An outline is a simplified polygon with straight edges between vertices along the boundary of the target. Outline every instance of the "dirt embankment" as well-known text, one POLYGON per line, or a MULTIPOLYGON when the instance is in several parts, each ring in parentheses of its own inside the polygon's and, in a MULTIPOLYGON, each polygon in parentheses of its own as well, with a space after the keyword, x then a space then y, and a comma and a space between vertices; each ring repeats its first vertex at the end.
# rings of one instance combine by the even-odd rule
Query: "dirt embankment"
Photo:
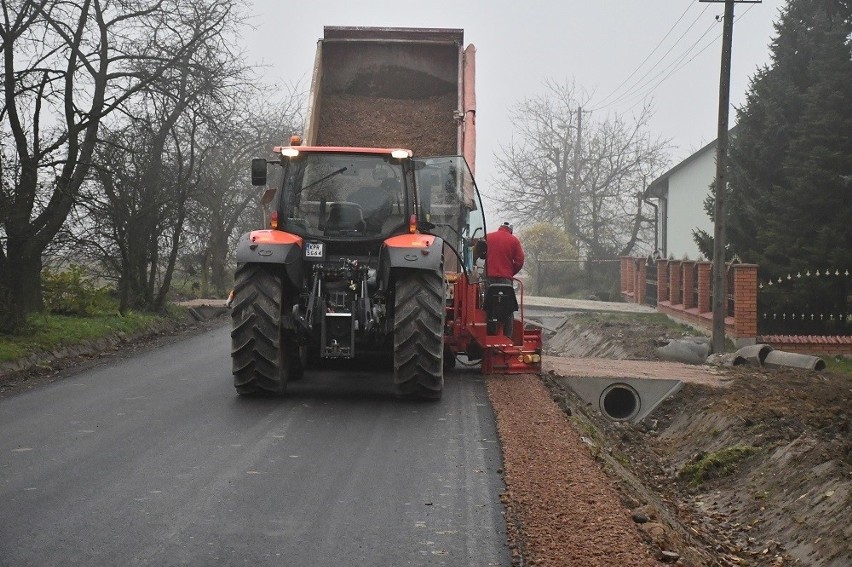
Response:
MULTIPOLYGON (((610 422, 585 407, 560 381, 545 373, 546 396, 515 376, 514 395, 503 392, 504 382, 514 378, 489 379, 489 389, 496 411, 506 460, 507 504, 519 564, 564 565, 642 564, 607 560, 599 551, 607 548, 614 557, 643 540, 644 562, 651 558, 679 565, 807 565, 841 567, 852 565, 852 441, 849 421, 852 408, 852 379, 847 374, 789 369, 689 367, 697 375, 685 380, 685 387, 662 404, 640 424, 610 422), (610 483, 587 479, 589 467, 609 473, 610 483), (633 536, 612 527, 611 519, 627 519, 633 536), (560 409, 564 430, 549 409, 527 408, 532 403, 560 409), (614 504, 606 491, 620 495, 614 504)), ((671 330, 651 324, 609 320, 604 316, 577 326, 566 324, 546 342, 554 375, 569 368, 587 375, 611 376, 621 365, 624 375, 672 375, 672 364, 653 361, 658 340, 671 330), (556 354, 578 354, 584 358, 552 357, 556 354), (595 356, 629 359, 618 363, 595 356)))

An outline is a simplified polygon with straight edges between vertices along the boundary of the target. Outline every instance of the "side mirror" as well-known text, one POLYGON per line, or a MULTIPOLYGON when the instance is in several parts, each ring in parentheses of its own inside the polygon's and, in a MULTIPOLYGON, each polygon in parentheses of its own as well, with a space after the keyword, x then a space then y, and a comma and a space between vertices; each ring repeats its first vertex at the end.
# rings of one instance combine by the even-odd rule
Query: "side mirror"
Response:
POLYGON ((276 193, 276 189, 267 189, 264 193, 261 198, 261 205, 265 205, 271 202, 274 197, 276 193))
POLYGON ((251 165, 251 175, 252 185, 257 186, 266 185, 267 175, 267 161, 263 158, 253 158, 251 165))

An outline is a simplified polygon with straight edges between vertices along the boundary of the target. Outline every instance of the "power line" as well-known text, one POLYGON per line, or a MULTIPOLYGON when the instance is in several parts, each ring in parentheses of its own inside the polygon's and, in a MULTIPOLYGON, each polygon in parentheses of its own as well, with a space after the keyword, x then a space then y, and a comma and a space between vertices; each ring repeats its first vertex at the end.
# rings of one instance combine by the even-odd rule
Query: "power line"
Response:
MULTIPOLYGON (((629 111, 645 100, 659 88, 667 79, 693 61, 708 48, 721 38, 722 32, 715 36, 688 59, 686 59, 716 25, 716 22, 710 24, 703 34, 688 48, 680 55, 652 77, 644 81, 641 85, 637 83, 630 92, 626 93, 617 99, 597 109, 607 108, 621 102, 628 104, 635 100, 627 109, 629 111), (660 80, 648 88, 655 80, 662 76, 660 80)), ((752 4, 741 14, 736 17, 735 22, 744 17, 756 4, 752 4)))
MULTIPOLYGON (((673 73, 683 67, 682 63, 714 28, 717 22, 713 22, 708 27, 695 42, 692 43, 684 52, 653 76, 648 79, 644 83, 631 93, 625 97, 623 102, 628 103, 637 98, 641 100, 645 99, 652 93, 673 73), (646 88, 667 71, 669 72, 659 81, 649 88, 646 88)), ((716 41, 719 36, 716 36, 696 53, 689 61, 693 59, 716 41)), ((634 105, 629 108, 633 108, 634 105)))
POLYGON ((677 25, 683 19, 686 14, 695 4, 690 2, 685 10, 669 29, 668 31, 653 49, 637 67, 612 91, 599 102, 602 104, 611 97, 626 83, 630 80, 657 50, 669 36, 677 25))
MULTIPOLYGON (((709 6, 708 4, 696 17, 679 37, 675 41, 669 48, 657 61, 657 62, 629 87, 626 92, 621 94, 614 100, 606 104, 602 104, 593 110, 599 110, 617 103, 622 100, 625 96, 629 96, 636 89, 637 85, 641 84, 645 79, 668 55, 680 42, 684 37, 696 24, 707 10, 709 6)), ((604 100, 608 99, 613 95, 608 95, 604 100)), ((631 77, 635 74, 635 70, 631 75, 631 77)), ((628 81, 625 79, 622 85, 628 81)), ((652 53, 656 51, 656 46, 652 53)), ((678 20, 682 19, 682 15, 678 20)), ((650 58, 650 54, 646 59, 650 58)))
MULTIPOLYGON (((708 48, 721 38, 723 34, 719 33, 709 42, 690 58, 686 61, 680 64, 669 72, 652 87, 644 92, 637 102, 630 106, 627 110, 631 110, 636 107, 639 103, 643 101, 658 88, 664 82, 671 76, 690 63, 708 48)), ((691 52, 692 48, 704 38, 713 26, 711 25, 693 46, 672 64, 680 63, 691 52)), ((756 4, 751 4, 742 14, 735 17, 734 22, 738 21, 748 13, 756 4)), ((671 66, 671 64, 655 76, 655 78, 671 66)))
MULTIPOLYGON (((713 29, 716 25, 716 22, 712 22, 705 30, 698 39, 694 42, 679 56, 654 75, 645 81, 634 90, 623 97, 622 101, 626 103, 633 100, 638 96, 640 99, 645 98, 657 88, 660 82, 648 89, 647 87, 653 83, 656 79, 665 73, 670 69, 681 63, 701 42, 713 29)), ((712 44, 716 40, 712 40, 708 45, 712 44)))

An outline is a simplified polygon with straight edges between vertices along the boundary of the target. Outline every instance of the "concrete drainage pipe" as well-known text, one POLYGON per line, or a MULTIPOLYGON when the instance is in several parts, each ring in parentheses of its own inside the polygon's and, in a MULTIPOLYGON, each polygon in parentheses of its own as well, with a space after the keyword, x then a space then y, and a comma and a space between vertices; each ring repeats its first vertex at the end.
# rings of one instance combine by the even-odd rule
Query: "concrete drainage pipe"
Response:
POLYGON ((603 390, 600 399, 600 407, 603 414, 610 419, 617 421, 627 421, 632 419, 639 413, 641 406, 641 402, 639 394, 633 387, 623 383, 613 383, 603 390))
POLYGON ((752 364, 763 365, 768 354, 774 350, 772 346, 767 344, 756 344, 743 347, 736 351, 736 355, 745 359, 752 364))
POLYGON ((820 371, 826 368, 825 362, 820 357, 774 350, 767 354, 763 363, 768 367, 792 367, 820 371))
POLYGON ((679 339, 677 340, 672 340, 667 344, 656 349, 658 356, 664 360, 698 365, 704 364, 710 352, 710 345, 706 341, 698 339, 694 340, 679 339))

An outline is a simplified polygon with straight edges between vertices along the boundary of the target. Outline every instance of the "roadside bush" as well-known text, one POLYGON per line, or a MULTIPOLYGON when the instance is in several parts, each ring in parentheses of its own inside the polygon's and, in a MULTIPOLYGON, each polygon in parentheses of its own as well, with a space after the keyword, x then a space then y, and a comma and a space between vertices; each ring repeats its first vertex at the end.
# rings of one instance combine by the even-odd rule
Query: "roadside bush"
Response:
MULTIPOLYGON (((620 276, 618 264, 609 262, 603 263, 590 263, 583 265, 572 263, 564 263, 544 264, 541 269, 541 295, 548 297, 567 297, 581 299, 586 299, 593 297, 605 301, 619 301, 620 295, 620 276)), ((536 290, 536 283, 534 279, 532 289, 536 290)))
POLYGON ((541 282, 540 289, 533 275, 532 286, 526 290, 527 293, 535 295, 535 291, 538 287, 542 296, 551 297, 566 297, 570 296, 583 287, 584 281, 584 277, 582 271, 576 263, 557 263, 551 264, 543 263, 540 269, 541 282))
POLYGON ((106 288, 97 288, 92 281, 85 277, 84 271, 81 266, 72 264, 68 270, 55 272, 45 268, 42 273, 42 284, 43 298, 46 310, 51 313, 61 315, 70 315, 91 316, 108 309, 110 305, 109 292, 106 288))

